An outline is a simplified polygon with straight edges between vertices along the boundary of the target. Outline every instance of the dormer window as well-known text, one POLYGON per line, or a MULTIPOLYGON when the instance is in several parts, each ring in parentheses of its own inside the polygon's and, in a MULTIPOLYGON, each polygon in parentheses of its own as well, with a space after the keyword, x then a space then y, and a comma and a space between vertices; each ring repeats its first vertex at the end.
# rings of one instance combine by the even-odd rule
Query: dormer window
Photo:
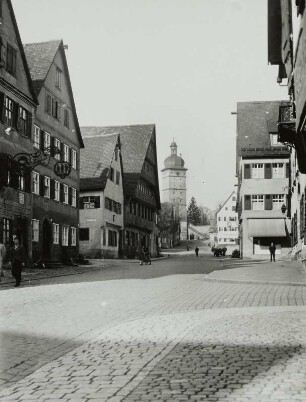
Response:
POLYGON ((278 134, 271 134, 270 136, 271 144, 272 148, 274 146, 280 146, 284 145, 282 143, 278 141, 278 134))

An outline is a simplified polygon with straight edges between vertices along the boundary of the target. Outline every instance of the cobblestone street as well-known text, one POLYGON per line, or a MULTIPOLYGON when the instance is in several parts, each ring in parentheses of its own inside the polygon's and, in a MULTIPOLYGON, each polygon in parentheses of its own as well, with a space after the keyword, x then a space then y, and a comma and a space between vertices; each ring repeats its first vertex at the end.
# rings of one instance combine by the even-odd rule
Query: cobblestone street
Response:
MULTIPOLYGON (((147 279, 93 280, 86 276, 73 283, 61 283, 4 290, 0 292, 2 341, 1 346, 1 401, 92 401, 143 401, 203 400, 214 401, 289 401, 306 399, 306 285, 288 282, 272 283, 278 268, 278 280, 287 268, 280 265, 273 266, 271 284, 260 283, 260 274, 265 264, 255 264, 249 267, 237 268, 245 272, 252 271, 253 279, 258 275, 256 283, 227 282, 232 270, 218 271, 218 275, 184 274, 147 279)), ((174 258, 157 262, 160 269, 172 263, 177 265, 194 263, 190 256, 186 259, 174 258)), ((205 256, 196 263, 204 265, 210 261, 205 256)), ((263 280, 267 281, 267 269, 263 280)))

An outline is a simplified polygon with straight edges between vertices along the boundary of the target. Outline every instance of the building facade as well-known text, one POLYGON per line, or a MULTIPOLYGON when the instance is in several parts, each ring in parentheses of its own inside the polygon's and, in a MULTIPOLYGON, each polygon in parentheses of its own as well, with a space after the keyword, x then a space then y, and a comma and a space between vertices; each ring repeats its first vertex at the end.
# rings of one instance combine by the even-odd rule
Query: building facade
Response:
POLYGON ((239 221, 240 252, 242 257, 259 258, 267 258, 269 254, 269 247, 272 242, 276 245, 276 255, 287 255, 290 250, 290 202, 288 198, 288 192, 290 185, 290 149, 277 141, 277 127, 279 100, 271 102, 242 102, 237 104, 237 160, 238 194, 237 200, 239 221))
POLYGON ((37 100, 32 83, 30 74, 13 9, 10 0, 2 0, 0 11, 0 96, 0 241, 8 247, 12 245, 13 235, 17 235, 27 251, 27 257, 31 258, 31 230, 32 208, 31 183, 31 172, 27 169, 20 169, 20 165, 15 158, 21 153, 28 154, 34 152, 31 138, 33 127, 33 118, 37 105, 37 100))
POLYGON ((277 0, 268 0, 268 60, 270 64, 278 66, 277 83, 288 85, 288 99, 280 105, 278 131, 280 141, 290 146, 292 151, 290 177, 290 185, 288 194, 291 207, 291 253, 292 259, 299 259, 306 265, 306 175, 306 59, 306 26, 305 1, 277 0))
POLYGON ((230 195, 221 207, 217 213, 217 247, 226 247, 228 252, 231 252, 235 249, 239 248, 239 232, 238 213, 236 212, 237 192, 236 188, 230 195))
POLYGON ((171 150, 171 155, 166 158, 164 162, 164 167, 162 170, 162 198, 164 203, 171 203, 174 209, 174 213, 181 223, 180 226, 180 235, 182 239, 187 239, 187 169, 185 163, 181 156, 177 156, 177 145, 175 141, 173 141, 170 146, 171 150))
POLYGON ((44 165, 39 165, 32 171, 32 201, 33 205, 32 228, 32 257, 34 261, 41 261, 50 263, 54 261, 63 261, 73 258, 78 258, 79 250, 79 210, 78 206, 79 188, 79 156, 83 143, 77 117, 63 41, 59 40, 25 45, 25 51, 39 105, 37 109, 32 136, 33 147, 37 150, 49 154, 48 163, 44 165), (56 167, 69 166, 69 175, 62 175, 62 171, 56 172, 56 167))
POLYGON ((80 252, 87 257, 94 258, 117 258, 122 255, 123 219, 124 200, 123 191, 123 176, 121 152, 120 138, 119 134, 111 134, 103 136, 84 138, 85 149, 81 151, 81 163, 80 170, 81 174, 80 195, 80 252))
POLYGON ((152 256, 157 255, 159 242, 157 224, 157 213, 160 209, 160 200, 158 174, 156 143, 156 134, 155 125, 146 125, 123 126, 101 127, 82 127, 82 133, 83 137, 97 137, 116 133, 120 135, 123 175, 124 205, 123 211, 124 221, 124 228, 119 249, 122 250, 122 257, 130 258, 134 258, 138 256, 143 246, 148 247, 152 256))

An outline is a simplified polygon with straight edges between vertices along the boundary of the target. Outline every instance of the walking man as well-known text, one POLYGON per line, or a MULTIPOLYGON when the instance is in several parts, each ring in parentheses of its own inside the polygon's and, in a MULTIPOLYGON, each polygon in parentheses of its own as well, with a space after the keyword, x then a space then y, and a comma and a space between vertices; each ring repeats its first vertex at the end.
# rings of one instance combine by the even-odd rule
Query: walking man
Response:
POLYGON ((196 247, 195 250, 196 257, 198 257, 199 249, 200 248, 196 247))
POLYGON ((274 261, 275 263, 275 255, 276 247, 273 242, 272 242, 269 248, 270 254, 270 262, 274 261))
POLYGON ((22 270, 25 266, 26 258, 24 246, 20 245, 19 238, 15 236, 14 241, 14 245, 11 249, 10 260, 11 258, 11 266, 12 274, 16 281, 15 287, 19 287, 21 280, 21 276, 22 270))
POLYGON ((1 282, 1 278, 4 276, 3 270, 3 266, 5 258, 6 252, 6 248, 3 243, 0 242, 0 280, 1 282))

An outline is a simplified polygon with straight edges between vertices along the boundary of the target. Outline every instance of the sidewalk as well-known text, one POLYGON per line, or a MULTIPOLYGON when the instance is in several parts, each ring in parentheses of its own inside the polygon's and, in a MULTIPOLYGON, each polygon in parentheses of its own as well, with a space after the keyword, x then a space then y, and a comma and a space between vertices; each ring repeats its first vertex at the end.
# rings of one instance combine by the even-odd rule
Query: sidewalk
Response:
MULTIPOLYGON (((306 285, 306 271, 303 267, 300 261, 281 261, 272 262, 265 260, 261 261, 257 260, 233 260, 227 259, 225 265, 229 267, 223 270, 214 271, 206 276, 204 280, 219 281, 249 283, 283 284, 294 285, 306 285)), ((225 260, 220 262, 224 264, 225 260)))

